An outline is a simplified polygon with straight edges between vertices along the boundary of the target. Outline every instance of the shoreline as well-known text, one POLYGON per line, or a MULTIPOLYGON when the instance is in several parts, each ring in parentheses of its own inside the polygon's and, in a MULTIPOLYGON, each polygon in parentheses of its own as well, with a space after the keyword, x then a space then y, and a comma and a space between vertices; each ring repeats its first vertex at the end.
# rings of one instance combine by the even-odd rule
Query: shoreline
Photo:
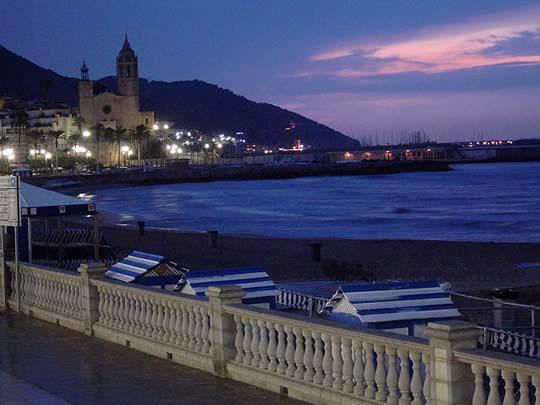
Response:
POLYGON ((489 288, 528 285, 540 285, 540 269, 516 269, 516 265, 527 262, 540 262, 540 243, 460 242, 424 240, 360 240, 319 238, 315 239, 305 238, 297 239, 239 235, 219 234, 217 248, 211 247, 208 235, 204 232, 146 229, 143 236, 139 235, 136 227, 105 224, 100 227, 119 258, 135 249, 162 255, 173 261, 194 271, 206 269, 233 267, 263 266, 275 281, 303 281, 328 279, 320 264, 311 257, 310 244, 316 241, 322 244, 321 253, 323 261, 335 260, 338 265, 361 266, 359 282, 363 277, 366 281, 394 279, 433 279, 450 282, 457 290, 468 291, 489 288))

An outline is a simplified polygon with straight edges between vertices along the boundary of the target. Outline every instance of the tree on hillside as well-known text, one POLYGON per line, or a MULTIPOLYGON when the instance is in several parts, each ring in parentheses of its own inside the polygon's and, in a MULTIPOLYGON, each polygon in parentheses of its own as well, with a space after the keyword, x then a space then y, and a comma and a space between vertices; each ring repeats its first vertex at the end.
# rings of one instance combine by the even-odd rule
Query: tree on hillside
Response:
POLYGON ((147 141, 150 136, 150 131, 146 125, 138 125, 132 129, 131 133, 132 139, 136 142, 137 146, 137 152, 138 164, 141 165, 141 151, 143 143, 147 141))
POLYGON ((52 141, 55 151, 55 167, 58 167, 58 153, 59 139, 63 138, 64 131, 58 130, 52 130, 47 133, 47 135, 50 141, 52 141))

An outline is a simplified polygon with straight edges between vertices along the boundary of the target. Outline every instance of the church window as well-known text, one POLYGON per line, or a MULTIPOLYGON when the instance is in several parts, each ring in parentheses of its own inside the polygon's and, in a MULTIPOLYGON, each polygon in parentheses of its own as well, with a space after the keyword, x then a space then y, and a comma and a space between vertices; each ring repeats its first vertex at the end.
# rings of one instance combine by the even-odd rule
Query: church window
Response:
POLYGON ((109 104, 103 106, 102 110, 105 115, 109 115, 111 113, 112 109, 112 108, 109 104))
POLYGON ((129 65, 127 65, 127 76, 125 77, 131 77, 131 70, 129 65))
POLYGON ((148 125, 149 123, 149 119, 147 118, 145 118, 145 125, 148 125))

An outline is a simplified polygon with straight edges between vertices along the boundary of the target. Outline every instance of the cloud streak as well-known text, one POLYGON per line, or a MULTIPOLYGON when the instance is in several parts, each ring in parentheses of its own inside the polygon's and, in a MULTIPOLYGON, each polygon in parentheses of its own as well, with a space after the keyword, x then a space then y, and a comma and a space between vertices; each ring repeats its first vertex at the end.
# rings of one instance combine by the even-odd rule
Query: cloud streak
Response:
POLYGON ((405 38, 391 38, 386 40, 372 41, 364 39, 333 47, 314 55, 310 58, 311 68, 305 76, 323 75, 341 78, 353 78, 390 75, 413 72, 430 74, 456 71, 466 69, 502 65, 540 64, 540 4, 517 12, 500 14, 468 21, 463 23, 436 27, 419 31, 405 38), (512 51, 514 43, 519 43, 519 52, 512 51))

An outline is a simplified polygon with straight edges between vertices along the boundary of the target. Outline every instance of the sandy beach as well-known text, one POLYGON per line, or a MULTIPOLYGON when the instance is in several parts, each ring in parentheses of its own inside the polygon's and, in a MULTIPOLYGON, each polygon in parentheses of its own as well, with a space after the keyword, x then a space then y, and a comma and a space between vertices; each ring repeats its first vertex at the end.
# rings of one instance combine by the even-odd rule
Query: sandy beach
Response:
MULTIPOLYGON (((452 282, 454 288, 464 291, 513 286, 540 285, 540 269, 515 269, 516 264, 528 262, 540 262, 540 248, 539 244, 515 243, 486 243, 407 240, 364 240, 322 239, 321 260, 335 260, 338 264, 361 265, 362 273, 369 279, 435 279, 452 282)), ((137 249, 163 255, 181 265, 194 270, 241 266, 263 266, 276 281, 309 280, 318 280, 326 278, 321 268, 321 263, 313 260, 310 253, 310 245, 315 240, 305 239, 291 239, 230 235, 219 235, 217 248, 211 248, 207 233, 170 231, 146 229, 144 235, 140 236, 135 228, 105 225, 101 228, 119 258, 133 249, 137 249)))

